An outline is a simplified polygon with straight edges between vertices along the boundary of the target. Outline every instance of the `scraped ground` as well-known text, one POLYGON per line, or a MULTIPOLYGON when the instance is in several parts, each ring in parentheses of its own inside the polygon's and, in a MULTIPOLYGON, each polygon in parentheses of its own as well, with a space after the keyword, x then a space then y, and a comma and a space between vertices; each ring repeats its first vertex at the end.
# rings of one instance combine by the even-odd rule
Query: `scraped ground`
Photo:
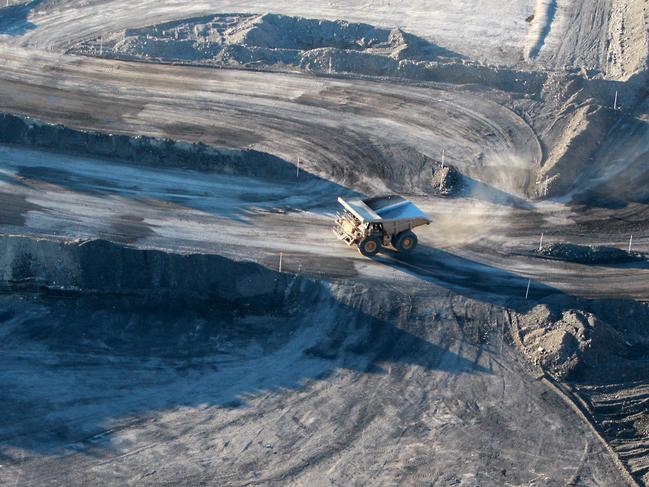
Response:
MULTIPOLYGON (((214 13, 267 11, 269 6, 247 2, 115 2, 36 2, 0 25, 0 109, 78 128, 133 135, 141 134, 266 152, 301 167, 292 178, 280 181, 148 166, 0 145, 0 232, 4 242, 16 236, 78 243, 97 238, 134 248, 227 257, 236 275, 240 261, 252 261, 271 269, 305 276, 322 286, 321 294, 308 293, 270 313, 228 304, 201 311, 134 309, 123 289, 111 289, 108 298, 89 298, 49 281, 6 281, 0 299, 1 385, 7 393, 0 400, 0 483, 12 485, 165 485, 327 484, 528 485, 623 485, 625 468, 646 481, 646 435, 640 427, 627 429, 629 441, 616 441, 616 426, 605 431, 607 440, 628 450, 623 470, 592 428, 531 373, 508 341, 510 313, 533 316, 533 305, 554 300, 568 313, 577 297, 611 308, 649 299, 647 265, 592 266, 544 260, 532 255, 540 240, 625 247, 632 232, 635 249, 648 250, 647 201, 615 205, 529 200, 524 196, 544 155, 542 145, 525 112, 531 103, 523 97, 492 91, 455 85, 425 85, 119 62, 64 54, 68 47, 117 30, 191 16, 214 13), (418 230, 421 247, 407 259, 389 252, 369 261, 337 241, 330 230, 337 195, 403 191, 433 217, 433 225, 418 230), (465 189, 454 199, 431 198, 413 160, 441 157, 441 152, 467 176, 465 189)), ((499 64, 552 68, 565 65, 597 70, 622 80, 643 68, 642 48, 635 48, 636 25, 621 32, 618 2, 522 2, 413 2, 407 9, 390 2, 274 3, 277 13, 366 22, 389 28, 399 27, 467 57, 499 64)), ((635 129, 602 149, 590 179, 579 183, 583 192, 606 179, 607 170, 621 173, 620 187, 644 172, 646 118, 641 113, 627 121, 635 129)), ((646 333, 635 330, 632 338, 614 336, 619 354, 641 374, 646 366, 646 333)), ((607 385, 580 383, 599 418, 607 419, 607 385)), ((9 277, 30 266, 3 255, 9 277)), ((635 376, 624 394, 636 400, 645 384, 635 376)), ((622 424, 638 412, 631 407, 615 420, 622 424)))
POLYGON ((628 74, 629 62, 637 68, 646 47, 627 42, 642 36, 645 12, 641 1, 594 1, 518 0, 510 2, 482 1, 478 7, 470 0, 437 0, 433 2, 412 1, 406 6, 385 0, 370 0, 366 2, 343 1, 316 4, 302 1, 275 1, 271 8, 262 2, 232 1, 211 1, 198 3, 147 1, 134 4, 117 0, 106 2, 76 2, 38 3, 26 24, 15 31, 21 34, 15 43, 50 48, 68 47, 79 39, 95 38, 99 34, 129 27, 137 27, 178 19, 181 5, 183 18, 216 12, 253 13, 268 12, 305 17, 368 23, 383 27, 399 27, 470 58, 495 64, 511 65, 538 58, 551 67, 576 66, 628 74))

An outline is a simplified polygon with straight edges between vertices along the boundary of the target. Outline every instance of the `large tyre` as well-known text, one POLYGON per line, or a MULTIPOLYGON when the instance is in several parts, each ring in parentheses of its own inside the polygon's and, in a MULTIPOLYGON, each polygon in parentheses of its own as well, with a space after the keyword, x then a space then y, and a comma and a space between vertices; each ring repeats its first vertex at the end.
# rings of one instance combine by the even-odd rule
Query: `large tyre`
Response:
POLYGON ((372 257, 376 255, 381 249, 381 238, 374 236, 368 236, 359 243, 358 247, 361 254, 367 257, 372 257))
POLYGON ((412 231, 408 230, 397 235, 393 240, 393 245, 397 251, 404 253, 410 253, 416 248, 418 241, 417 237, 412 231))

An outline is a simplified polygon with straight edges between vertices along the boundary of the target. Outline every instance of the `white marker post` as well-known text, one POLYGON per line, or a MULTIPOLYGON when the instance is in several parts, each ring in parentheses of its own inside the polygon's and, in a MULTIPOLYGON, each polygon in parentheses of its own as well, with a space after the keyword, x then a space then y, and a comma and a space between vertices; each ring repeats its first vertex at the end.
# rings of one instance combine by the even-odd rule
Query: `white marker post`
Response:
POLYGON ((618 91, 615 92, 614 105, 614 109, 616 112, 618 108, 617 107, 618 95, 618 91))
POLYGON ((540 251, 542 250, 544 234, 542 231, 540 239, 539 248, 538 250, 540 251))
POLYGON ((279 259, 279 273, 282 273, 282 262, 283 256, 282 252, 280 252, 279 259))
POLYGON ((630 237, 628 249, 628 253, 631 253, 633 237, 632 234, 630 237))
POLYGON ((528 282, 525 296, 525 300, 527 300, 529 295, 529 292, 531 283, 531 279, 529 279, 528 282))
MULTIPOLYGON (((504 342, 504 320, 501 321, 500 332, 500 355, 502 355, 504 342)), ((496 324, 498 324, 498 322, 496 319, 496 324)))

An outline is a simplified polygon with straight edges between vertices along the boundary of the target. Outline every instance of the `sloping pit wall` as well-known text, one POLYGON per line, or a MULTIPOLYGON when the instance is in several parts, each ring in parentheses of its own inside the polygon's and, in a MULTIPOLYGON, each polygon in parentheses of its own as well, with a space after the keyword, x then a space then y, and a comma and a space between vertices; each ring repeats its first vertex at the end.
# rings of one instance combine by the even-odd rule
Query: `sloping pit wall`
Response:
POLYGON ((158 250, 138 249, 102 240, 65 242, 16 236, 2 235, 0 239, 0 288, 5 292, 27 292, 60 295, 106 297, 113 303, 129 303, 136 306, 172 308, 179 307, 203 308, 226 305, 267 312, 285 306, 287 301, 316 295, 323 287, 322 283, 285 273, 279 273, 254 262, 234 261, 217 255, 172 253, 158 250))
MULTIPOLYGON (((63 313, 98 309, 140 317, 138 322, 152 313, 172 323, 174 316, 207 316, 210 322, 228 316, 239 317, 254 316, 291 318, 290 326, 315 326, 313 341, 305 353, 316 356, 332 358, 340 353, 380 353, 390 357, 393 347, 398 346, 405 357, 417 349, 436 353, 440 349, 423 338, 437 336, 440 326, 420 326, 431 319, 430 306, 446 308, 447 297, 431 300, 427 295, 419 299, 426 301, 403 313, 402 299, 395 299, 394 290, 374 286, 371 292, 362 284, 355 282, 332 282, 288 273, 280 273, 257 263, 231 260, 217 255, 175 253, 157 250, 134 248, 102 240, 68 242, 26 237, 2 235, 0 239, 0 294, 12 294, 24 299, 59 305, 56 309, 63 313), (410 330, 410 321, 420 312, 426 315, 414 320, 416 329, 410 330)), ((110 320, 96 325, 105 329, 110 320)))
POLYGON ((416 81, 437 82, 464 85, 480 85, 508 92, 524 93, 535 97, 540 93, 548 75, 543 72, 523 71, 481 64, 465 60, 443 61, 422 61, 407 59, 399 60, 389 57, 348 50, 346 51, 329 48, 309 51, 302 56, 301 67, 306 70, 323 73, 343 73, 379 77, 393 77, 416 81))
POLYGON ((481 85, 507 92, 525 93, 535 97, 539 95, 547 78, 547 73, 536 71, 524 71, 495 66, 485 65, 474 62, 460 61, 453 62, 417 61, 404 60, 399 63, 399 76, 406 78, 416 80, 441 82, 455 84, 470 84, 481 85))
MULTIPOLYGON (((295 166, 287 161, 267 153, 249 149, 232 149, 215 147, 200 143, 192 143, 142 136, 121 135, 74 129, 60 125, 49 124, 29 117, 3 113, 0 116, 0 143, 17 145, 38 149, 44 149, 114 160, 147 166, 183 168, 201 171, 217 171, 223 173, 262 178, 272 180, 284 180, 294 176, 295 166)), ((304 178, 316 177, 304 171, 304 178)))
POLYGON ((547 183, 536 186, 537 196, 559 196, 571 190, 580 175, 592 165, 596 152, 606 139, 608 132, 617 119, 616 114, 611 110, 603 107, 590 104, 579 106, 570 106, 561 120, 562 134, 554 140, 555 144, 539 171, 538 180, 547 183))
POLYGON ((542 138, 546 153, 546 157, 539 169, 535 191, 535 196, 559 196, 573 189, 576 181, 587 171, 591 169, 601 147, 606 145, 614 135, 613 131, 621 120, 634 118, 638 113, 642 113, 642 104, 648 95, 647 84, 647 73, 639 73, 624 82, 600 79, 587 79, 576 74, 566 75, 556 75, 550 80, 543 95, 545 99, 556 97, 557 86, 562 88, 553 123, 545 132, 542 138))
MULTIPOLYGON (((508 92, 527 94, 531 96, 538 96, 547 78, 547 73, 538 71, 517 70, 506 67, 488 65, 466 60, 423 61, 412 59, 397 59, 390 56, 366 52, 325 47, 302 52, 292 50, 236 45, 231 45, 223 48, 218 57, 205 61, 158 58, 143 58, 123 53, 105 53, 102 57, 110 59, 128 61, 181 64, 256 70, 285 71, 293 71, 297 68, 308 72, 331 75, 357 75, 384 78, 395 78, 407 80, 468 85, 476 84, 508 92)), ((82 52, 72 51, 79 54, 92 55, 82 52)))

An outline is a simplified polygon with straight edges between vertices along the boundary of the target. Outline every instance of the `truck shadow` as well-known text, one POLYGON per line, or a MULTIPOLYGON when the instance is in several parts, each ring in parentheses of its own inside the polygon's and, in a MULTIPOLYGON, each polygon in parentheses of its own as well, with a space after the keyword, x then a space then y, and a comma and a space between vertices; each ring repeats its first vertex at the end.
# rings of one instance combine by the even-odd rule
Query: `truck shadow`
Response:
POLYGON ((373 260, 399 270, 417 278, 448 289, 453 292, 469 298, 511 308, 522 313, 528 311, 540 300, 555 295, 566 295, 563 291, 533 279, 496 267, 459 256, 443 250, 420 244, 412 254, 403 254, 386 248, 373 260))

